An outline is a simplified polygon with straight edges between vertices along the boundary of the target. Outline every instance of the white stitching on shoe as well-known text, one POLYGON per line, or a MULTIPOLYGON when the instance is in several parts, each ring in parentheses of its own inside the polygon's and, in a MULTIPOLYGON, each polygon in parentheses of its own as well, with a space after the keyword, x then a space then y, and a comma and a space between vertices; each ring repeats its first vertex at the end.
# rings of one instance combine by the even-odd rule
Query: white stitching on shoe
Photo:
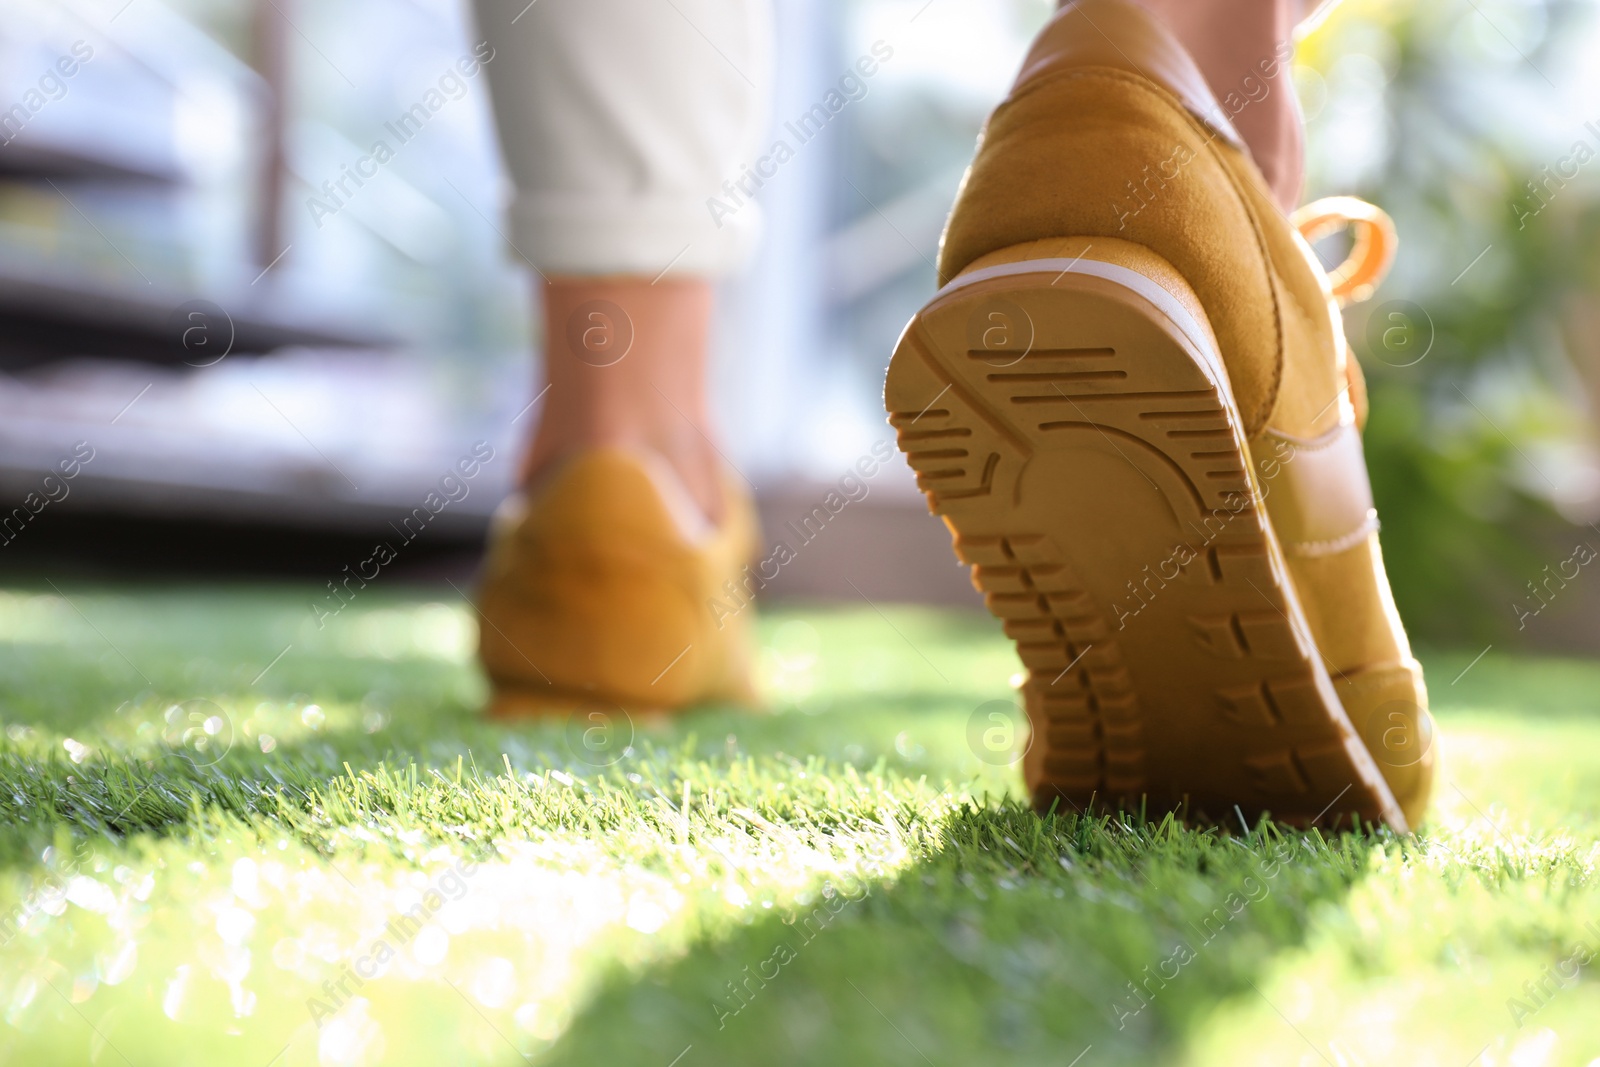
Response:
POLYGON ((1366 518, 1355 528, 1349 532, 1336 538, 1305 542, 1294 542, 1282 541, 1281 545, 1286 555, 1317 558, 1337 554, 1355 546, 1379 529, 1380 525, 1375 508, 1369 508, 1366 518))

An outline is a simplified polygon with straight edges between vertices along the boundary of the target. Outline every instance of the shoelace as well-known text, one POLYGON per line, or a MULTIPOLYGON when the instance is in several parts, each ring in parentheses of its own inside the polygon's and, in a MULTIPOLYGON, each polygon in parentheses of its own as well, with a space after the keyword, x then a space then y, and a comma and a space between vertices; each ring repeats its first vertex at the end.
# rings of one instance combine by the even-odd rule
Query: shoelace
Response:
MULTIPOLYGON (((1354 197, 1340 196, 1320 199, 1303 206, 1291 214, 1290 220, 1308 244, 1348 227, 1353 231, 1352 245, 1344 261, 1328 273, 1333 296, 1341 308, 1370 298, 1391 266, 1398 244, 1398 237, 1393 221, 1381 208, 1354 197)), ((1346 342, 1345 370, 1349 397, 1358 429, 1365 429, 1368 413, 1366 383, 1358 362, 1346 342)))
POLYGON ((1381 208, 1355 197, 1337 196, 1324 198, 1302 206, 1290 215, 1290 221, 1308 243, 1313 243, 1342 229, 1349 228, 1353 231, 1352 245, 1344 261, 1328 273, 1334 297, 1341 307, 1369 299, 1392 263, 1399 242, 1393 220, 1381 208))

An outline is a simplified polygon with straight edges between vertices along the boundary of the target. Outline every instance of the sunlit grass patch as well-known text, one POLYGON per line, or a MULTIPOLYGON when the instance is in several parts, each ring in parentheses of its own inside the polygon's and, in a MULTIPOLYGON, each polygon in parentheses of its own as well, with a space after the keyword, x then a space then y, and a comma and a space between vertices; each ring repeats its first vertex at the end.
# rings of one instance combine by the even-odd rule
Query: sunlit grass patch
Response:
POLYGON ((1488 658, 1450 686, 1471 657, 1447 657, 1433 676, 1445 757, 1434 818, 1418 837, 1241 832, 1027 811, 1014 769, 993 766, 968 747, 973 713, 1008 694, 1015 657, 987 619, 920 611, 775 611, 762 621, 761 670, 771 714, 708 709, 666 723, 609 721, 598 749, 565 722, 491 726, 475 715, 483 690, 469 657, 472 614, 453 598, 375 591, 320 628, 300 597, 269 589, 61 589, 0 594, 0 881, 0 1062, 180 1064, 550 1063, 1071 1063, 1424 1063, 1587 1064, 1599 1031, 1590 965, 1555 983, 1549 969, 1571 959, 1600 913, 1593 888, 1600 778, 1599 669, 1488 658))

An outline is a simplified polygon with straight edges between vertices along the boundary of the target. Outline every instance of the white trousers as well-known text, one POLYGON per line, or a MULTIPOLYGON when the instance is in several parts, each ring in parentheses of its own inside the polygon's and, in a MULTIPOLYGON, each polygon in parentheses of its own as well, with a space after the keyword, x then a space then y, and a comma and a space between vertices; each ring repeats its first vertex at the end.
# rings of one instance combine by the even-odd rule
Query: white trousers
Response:
POLYGON ((576 275, 686 273, 719 276, 738 266, 748 255, 760 226, 755 204, 718 219, 707 203, 757 155, 769 118, 772 72, 772 18, 768 0, 534 0, 473 0, 480 34, 495 50, 486 70, 504 158, 516 192, 509 209, 510 237, 518 252, 545 274, 576 275))

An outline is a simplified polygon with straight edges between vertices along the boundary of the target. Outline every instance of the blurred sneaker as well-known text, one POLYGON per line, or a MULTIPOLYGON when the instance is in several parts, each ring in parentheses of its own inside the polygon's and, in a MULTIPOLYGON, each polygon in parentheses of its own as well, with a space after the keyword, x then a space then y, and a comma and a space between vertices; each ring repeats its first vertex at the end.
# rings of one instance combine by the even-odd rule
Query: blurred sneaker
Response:
MULTIPOLYGON (((1270 816, 1296 824, 1382 823, 1403 831, 1422 813, 1432 772, 1431 732, 1420 675, 1395 612, 1381 563, 1343 336, 1331 282, 1270 193, 1192 59, 1147 13, 1123 0, 1080 0, 1044 29, 1008 99, 991 116, 943 237, 940 274, 949 281, 905 329, 889 367, 885 398, 902 450, 1028 670, 1023 692, 1033 734, 1023 767, 1036 803, 1180 811, 1203 821, 1270 816)), ((1385 247, 1370 215, 1342 285, 1371 284, 1385 247)))
POLYGON ((511 497, 496 515, 479 592, 480 658, 492 684, 491 716, 507 717, 593 713, 609 723, 619 710, 629 716, 708 703, 753 703, 750 650, 751 610, 738 610, 738 585, 755 546, 756 525, 752 503, 740 486, 726 486, 727 515, 719 527, 708 525, 671 468, 659 458, 620 449, 594 449, 567 460, 527 493, 511 497))

